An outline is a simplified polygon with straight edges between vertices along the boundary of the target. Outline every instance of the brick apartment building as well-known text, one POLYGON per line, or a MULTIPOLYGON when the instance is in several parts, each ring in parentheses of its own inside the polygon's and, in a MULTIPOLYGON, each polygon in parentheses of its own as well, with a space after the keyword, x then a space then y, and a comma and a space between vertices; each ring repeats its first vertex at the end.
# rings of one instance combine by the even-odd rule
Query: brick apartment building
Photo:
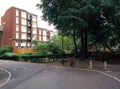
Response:
POLYGON ((1 23, 5 23, 3 27, 3 33, 1 38, 0 45, 2 47, 6 45, 9 45, 13 47, 22 48, 26 48, 24 47, 28 48, 33 46, 32 41, 32 40, 36 40, 35 39, 41 42, 49 42, 50 40, 51 35, 52 37, 53 32, 49 30, 41 28, 38 27, 38 24, 37 15, 30 13, 25 10, 19 9, 21 8, 12 7, 10 8, 6 11, 4 15, 1 19, 1 23))
POLYGON ((53 35, 53 31, 48 31, 47 29, 43 28, 38 28, 38 38, 40 42, 50 42, 50 37, 54 36, 53 35))

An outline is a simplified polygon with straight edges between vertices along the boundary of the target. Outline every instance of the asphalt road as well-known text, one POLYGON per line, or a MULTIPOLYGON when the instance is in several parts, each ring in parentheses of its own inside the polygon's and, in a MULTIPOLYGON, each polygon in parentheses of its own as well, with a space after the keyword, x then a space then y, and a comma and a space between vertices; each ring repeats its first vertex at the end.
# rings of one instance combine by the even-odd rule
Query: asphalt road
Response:
POLYGON ((6 61, 0 60, 0 68, 5 69, 9 72, 3 71, 5 70, 0 70, 0 76, 4 76, 5 77, 0 77, 0 80, 2 80, 2 82, 0 82, 0 86, 4 81, 5 83, 5 85, 0 87, 0 89, 120 89, 120 82, 110 77, 95 71, 84 70, 71 68, 66 68, 58 67, 47 65, 42 64, 28 63, 18 62, 10 61, 6 61), (7 81, 7 77, 8 79, 10 81, 7 81))

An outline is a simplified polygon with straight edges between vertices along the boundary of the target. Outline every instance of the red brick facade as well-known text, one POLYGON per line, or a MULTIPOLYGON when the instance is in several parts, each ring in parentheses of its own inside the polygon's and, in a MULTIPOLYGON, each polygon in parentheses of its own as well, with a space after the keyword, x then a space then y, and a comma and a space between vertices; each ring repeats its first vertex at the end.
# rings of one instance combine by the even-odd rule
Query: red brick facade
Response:
POLYGON ((5 23, 3 27, 3 33, 1 39, 1 47, 7 45, 9 45, 13 47, 30 47, 34 46, 32 44, 32 40, 37 40, 43 42, 49 42, 50 40, 50 35, 54 32, 50 31, 49 31, 45 29, 38 28, 38 20, 37 15, 33 14, 30 13, 26 11, 15 7, 12 7, 6 11, 4 15, 1 19, 1 23, 5 23))

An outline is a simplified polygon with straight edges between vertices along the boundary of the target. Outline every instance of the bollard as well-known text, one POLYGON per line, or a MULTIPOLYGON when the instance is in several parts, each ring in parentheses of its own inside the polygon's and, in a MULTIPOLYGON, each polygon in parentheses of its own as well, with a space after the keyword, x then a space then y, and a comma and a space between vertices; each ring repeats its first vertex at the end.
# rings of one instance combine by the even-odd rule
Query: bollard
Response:
POLYGON ((107 68, 107 61, 104 61, 104 67, 106 71, 107 68))
POLYGON ((93 68, 92 60, 90 60, 90 68, 93 68))
POLYGON ((79 62, 80 61, 76 60, 76 66, 79 66, 79 62))

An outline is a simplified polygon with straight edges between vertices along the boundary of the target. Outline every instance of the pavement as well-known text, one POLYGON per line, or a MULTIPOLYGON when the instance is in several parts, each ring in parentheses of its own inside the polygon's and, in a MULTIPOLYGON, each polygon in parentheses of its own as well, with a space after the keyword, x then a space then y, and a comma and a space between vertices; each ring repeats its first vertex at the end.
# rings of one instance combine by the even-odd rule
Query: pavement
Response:
MULTIPOLYGON (((75 62, 74 60, 74 64, 73 67, 82 68, 92 69, 101 70, 112 71, 116 72, 120 72, 120 64, 115 64, 107 63, 106 68, 105 67, 105 63, 100 61, 92 60, 92 68, 90 68, 90 61, 88 60, 80 61, 82 60, 78 61, 76 60, 75 62)), ((60 61, 54 61, 56 62, 45 63, 45 64, 57 66, 67 67, 71 67, 70 66, 69 62, 64 62, 64 66, 60 61)))
POLYGON ((74 68, 78 68, 82 69, 80 68, 85 69, 96 70, 101 71, 115 77, 119 79, 120 79, 120 63, 117 62, 117 64, 115 63, 107 63, 107 67, 106 65, 107 68, 105 68, 105 64, 103 62, 94 60, 92 62, 92 68, 90 68, 90 61, 88 60, 80 61, 82 60, 78 61, 74 61, 74 66, 72 67, 70 66, 69 62, 65 62, 63 66, 62 62, 61 64, 60 61, 57 61, 49 63, 44 63, 52 66, 53 66, 68 67, 74 68))

